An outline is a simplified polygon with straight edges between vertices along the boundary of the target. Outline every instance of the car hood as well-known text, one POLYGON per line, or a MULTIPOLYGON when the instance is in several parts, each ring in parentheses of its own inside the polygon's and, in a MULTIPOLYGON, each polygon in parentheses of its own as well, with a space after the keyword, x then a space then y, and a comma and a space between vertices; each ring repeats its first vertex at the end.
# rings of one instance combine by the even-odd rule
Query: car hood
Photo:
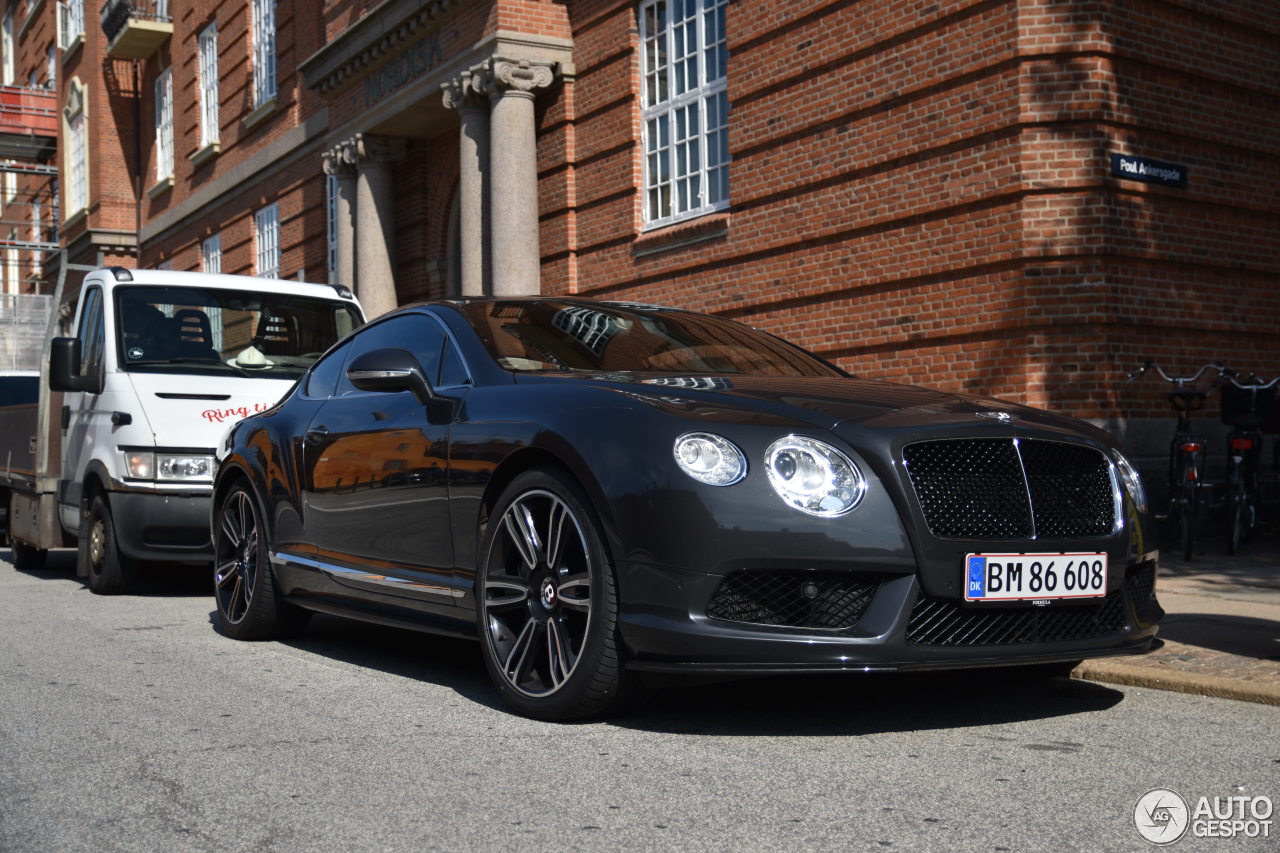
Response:
POLYGON ((707 417, 712 407, 731 419, 733 413, 771 414, 837 432, 849 428, 885 431, 1023 426, 1058 432, 1086 433, 1102 441, 1111 441, 1104 432, 1076 419, 1003 400, 951 393, 924 387, 853 378, 743 376, 673 376, 669 374, 573 374, 574 380, 601 385, 677 413, 707 417))
POLYGON ((134 372, 128 375, 156 444, 165 446, 214 447, 228 427, 244 417, 266 410, 276 403, 294 384, 293 380, 134 372))

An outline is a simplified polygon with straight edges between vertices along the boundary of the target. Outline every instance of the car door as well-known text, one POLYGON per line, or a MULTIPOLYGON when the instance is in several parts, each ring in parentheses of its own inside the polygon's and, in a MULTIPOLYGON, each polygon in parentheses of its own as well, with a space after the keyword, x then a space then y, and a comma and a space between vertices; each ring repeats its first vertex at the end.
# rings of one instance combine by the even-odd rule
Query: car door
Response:
MULTIPOLYGON (((366 591, 451 604, 454 597, 453 556, 447 478, 450 406, 427 406, 411 392, 368 392, 353 387, 343 368, 333 393, 317 410, 303 439, 304 536, 314 545, 316 558, 336 582, 366 591)), ((350 341, 346 361, 348 365, 361 354, 377 349, 398 348, 414 354, 433 383, 438 380, 442 349, 448 343, 443 327, 433 316, 415 313, 398 315, 365 328, 350 341)))

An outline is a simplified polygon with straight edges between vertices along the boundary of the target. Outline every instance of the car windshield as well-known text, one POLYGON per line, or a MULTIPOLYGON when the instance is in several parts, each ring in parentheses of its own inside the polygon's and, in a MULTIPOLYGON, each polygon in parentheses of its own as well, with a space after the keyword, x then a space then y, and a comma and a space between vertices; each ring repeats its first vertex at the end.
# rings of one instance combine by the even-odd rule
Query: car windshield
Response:
POLYGON ((737 374, 783 376, 843 376, 838 369, 785 341, 731 321, 700 314, 625 303, 584 303, 553 300, 498 302, 476 302, 461 308, 492 356, 505 369, 520 372, 650 372, 684 374, 737 374))
POLYGON ((296 377, 334 343, 362 323, 357 309, 346 301, 307 296, 220 289, 139 285, 116 289, 116 319, 120 344, 119 362, 126 371, 219 373, 270 378, 296 377))

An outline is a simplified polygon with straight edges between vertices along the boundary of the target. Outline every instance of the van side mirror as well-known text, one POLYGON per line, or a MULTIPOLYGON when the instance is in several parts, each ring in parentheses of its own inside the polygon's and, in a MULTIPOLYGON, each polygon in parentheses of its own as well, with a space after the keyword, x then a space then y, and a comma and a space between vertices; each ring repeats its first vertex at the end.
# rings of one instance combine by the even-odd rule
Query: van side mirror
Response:
POLYGON ((81 391, 100 395, 105 381, 100 373, 90 376, 80 375, 82 357, 81 352, 80 339, 73 337, 53 338, 51 344, 49 382, 51 390, 64 392, 81 391))
POLYGON ((356 357, 350 364, 346 372, 349 379, 356 388, 367 391, 394 392, 411 391, 424 406, 435 397, 435 393, 420 363, 412 353, 398 348, 386 348, 367 352, 356 357))

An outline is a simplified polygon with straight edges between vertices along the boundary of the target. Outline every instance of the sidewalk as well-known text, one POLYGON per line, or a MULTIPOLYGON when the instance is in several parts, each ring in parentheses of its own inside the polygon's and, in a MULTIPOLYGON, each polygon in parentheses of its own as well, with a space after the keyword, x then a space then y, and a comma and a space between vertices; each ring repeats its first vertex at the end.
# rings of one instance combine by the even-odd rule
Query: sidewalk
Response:
POLYGON ((1072 678, 1169 690, 1280 705, 1280 525, 1261 523, 1250 541, 1243 544, 1236 555, 1228 555, 1225 538, 1216 531, 1206 532, 1192 561, 1167 548, 1162 549, 1156 594, 1166 613, 1159 632, 1165 647, 1144 656, 1088 660, 1074 670, 1072 678))

